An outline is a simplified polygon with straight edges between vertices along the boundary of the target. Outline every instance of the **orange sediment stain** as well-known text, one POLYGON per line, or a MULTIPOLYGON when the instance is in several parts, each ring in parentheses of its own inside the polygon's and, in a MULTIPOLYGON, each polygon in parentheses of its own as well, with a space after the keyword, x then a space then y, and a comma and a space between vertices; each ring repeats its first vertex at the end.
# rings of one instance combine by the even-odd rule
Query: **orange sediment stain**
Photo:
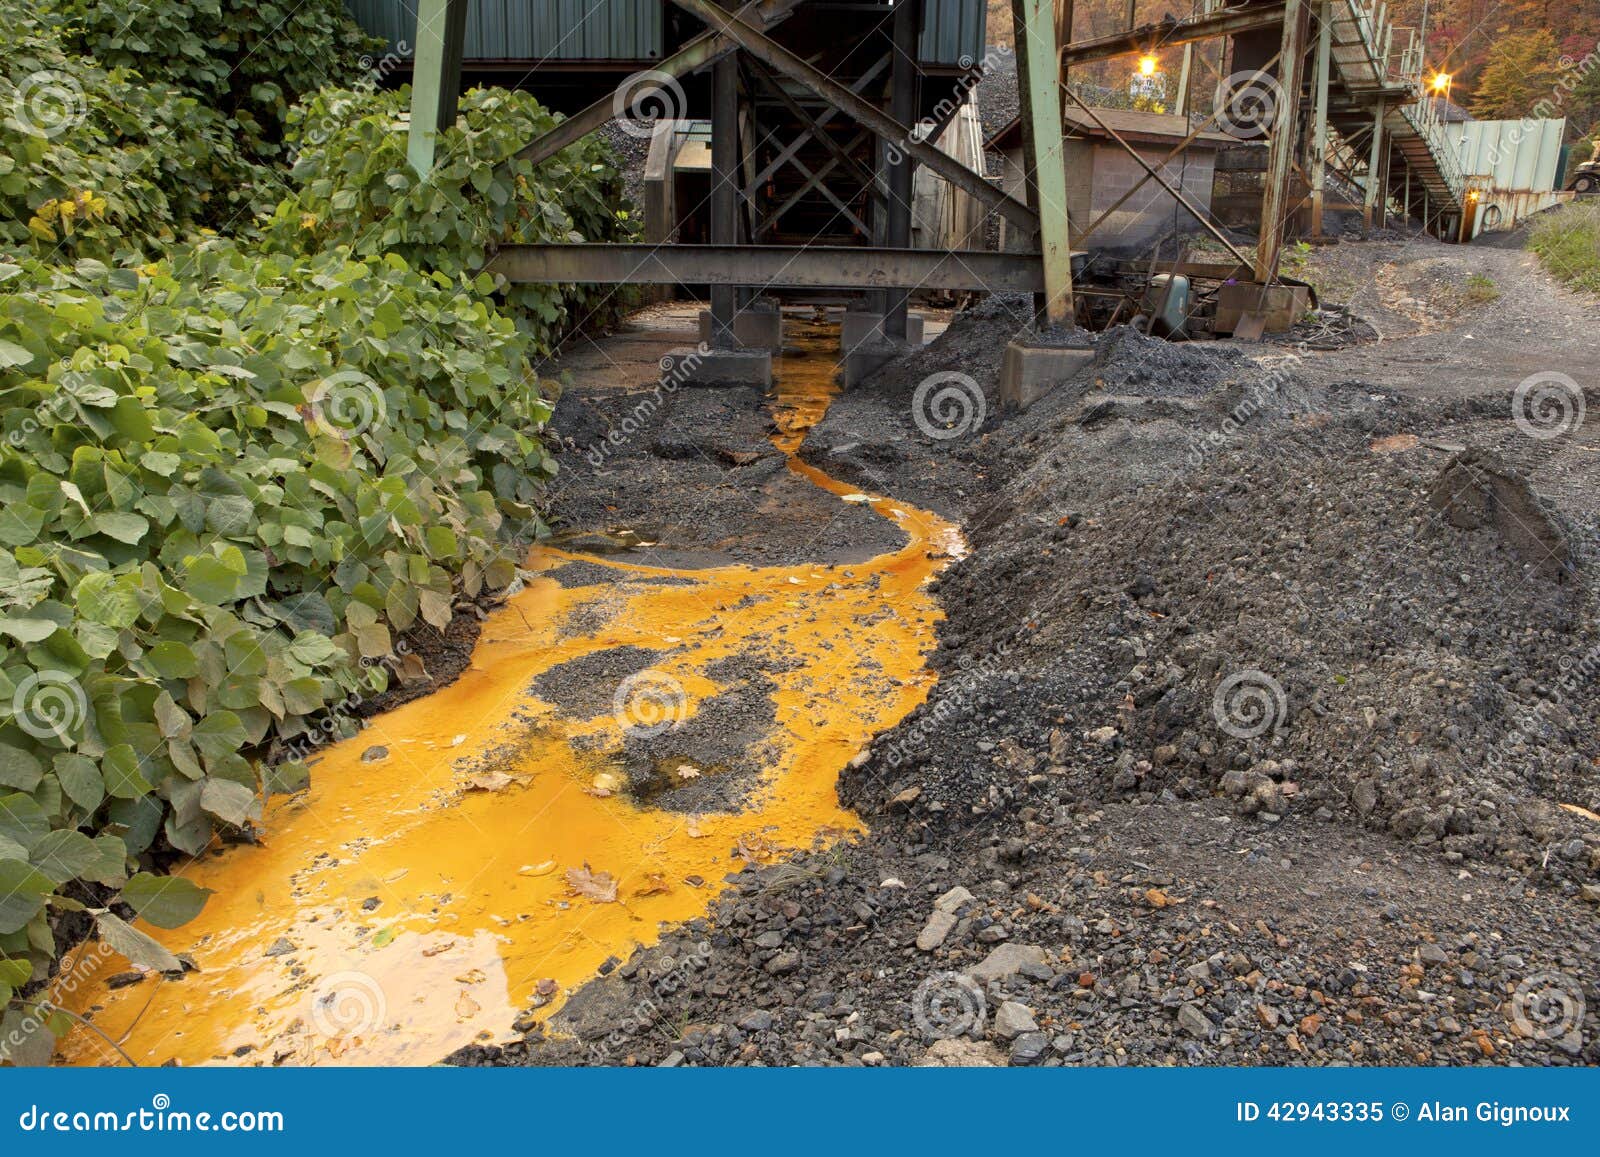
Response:
MULTIPOLYGON (((731 871, 859 832, 861 822, 838 804, 834 783, 845 762, 924 699, 934 678, 923 666, 940 613, 925 584, 961 547, 955 526, 903 503, 872 497, 872 508, 901 527, 910 542, 896 552, 855 564, 668 570, 537 546, 527 564, 536 577, 489 617, 468 669, 449 687, 376 718, 359 736, 323 749, 308 790, 269 805, 260 843, 214 850, 183 873, 215 892, 198 918, 174 932, 145 929, 200 970, 113 989, 106 982, 130 966, 98 945, 82 945, 65 961, 54 994, 140 1064, 428 1064, 469 1043, 509 1040, 513 1019, 540 996, 545 1017, 608 959, 658 941, 662 928, 706 914, 731 871), (652 678, 674 691, 666 709, 685 719, 722 688, 707 672, 728 655, 767 654, 776 712, 765 771, 741 811, 693 816, 634 803, 615 789, 624 779, 614 759, 630 716, 607 703, 590 718, 568 718, 529 688, 539 674, 584 655, 627 646, 656 651, 652 678), (577 559, 615 571, 618 581, 564 588, 547 573, 577 559), (600 895, 615 887, 614 902, 580 894, 585 869, 600 895), (380 745, 388 757, 364 762, 361 754, 380 745)), ((834 395, 832 358, 810 352, 780 363, 774 443, 791 456, 834 395)), ((61 1042, 60 1057, 74 1064, 120 1064, 120 1057, 97 1033, 78 1027, 61 1042)), ((837 496, 855 492, 792 456, 791 469, 837 496)))

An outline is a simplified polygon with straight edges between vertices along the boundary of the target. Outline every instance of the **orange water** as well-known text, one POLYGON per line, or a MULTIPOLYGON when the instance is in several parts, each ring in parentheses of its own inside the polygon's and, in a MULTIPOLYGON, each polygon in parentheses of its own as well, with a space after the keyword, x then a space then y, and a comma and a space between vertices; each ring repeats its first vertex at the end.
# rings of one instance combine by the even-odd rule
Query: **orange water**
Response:
MULTIPOLYGON (((855 832, 860 822, 836 802, 835 779, 846 761, 925 698, 933 676, 923 668, 939 612, 925 584, 960 547, 955 527, 929 513, 876 497, 870 506, 909 535, 905 548, 858 564, 669 571, 539 546, 527 564, 539 576, 579 557, 619 573, 624 581, 569 589, 538 576, 490 617, 467 670, 455 684, 375 719, 357 738, 324 749, 307 791, 269 806, 260 845, 216 849, 184 873, 215 892, 198 918, 175 932, 149 931, 199 967, 179 981, 153 976, 114 991, 105 982, 130 966, 98 945, 83 945, 63 969, 56 996, 140 1064, 427 1064, 468 1043, 508 1040, 514 1018, 538 997, 545 1016, 607 959, 656 941, 663 926, 705 914, 730 871, 855 832), (717 660, 735 654, 769 659, 777 712, 760 784, 741 812, 693 816, 629 803, 613 760, 626 724, 687 718, 720 687, 704 674, 717 660), (528 688, 541 671, 593 652, 630 645, 660 652, 648 687, 673 688, 664 715, 618 716, 609 703, 594 719, 566 719, 528 688), (586 870, 617 895, 613 902, 581 895, 570 872, 586 870), (388 758, 363 762, 361 753, 381 744, 388 758)), ((812 331, 801 354, 781 360, 774 402, 777 445, 790 455, 833 396, 833 360, 812 331)), ((96 1033, 80 1028, 63 1039, 60 1056, 74 1064, 119 1063, 119 1054, 96 1033)), ((854 490, 791 458, 791 469, 842 498, 854 490)))

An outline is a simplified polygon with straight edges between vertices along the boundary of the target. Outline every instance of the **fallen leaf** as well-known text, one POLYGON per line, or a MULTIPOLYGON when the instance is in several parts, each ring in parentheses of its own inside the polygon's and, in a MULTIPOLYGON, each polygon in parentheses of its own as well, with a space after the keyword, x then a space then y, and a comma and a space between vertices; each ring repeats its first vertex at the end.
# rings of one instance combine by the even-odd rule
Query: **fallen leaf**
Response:
POLYGON ((527 877, 540 877, 546 875, 553 871, 556 865, 554 860, 549 860, 533 865, 525 865, 520 868, 518 874, 527 877))
POLYGON ((674 775, 680 782, 684 782, 701 777, 701 772, 696 768, 691 765, 683 764, 675 768, 674 775))
POLYGON ((493 792, 502 790, 513 782, 512 777, 502 771, 492 769, 479 772, 468 778, 467 789, 493 792))
POLYGON ((450 950, 455 946, 454 940, 449 940, 438 944, 427 947, 422 950, 423 957, 432 957, 450 950))
POLYGON ((607 872, 592 872, 587 862, 580 868, 569 869, 566 873, 566 881, 574 894, 599 902, 609 903, 617 901, 617 880, 607 872))
POLYGON ((389 927, 380 930, 373 938, 372 942, 374 947, 379 948, 385 947, 395 939, 396 933, 395 928, 389 927))
POLYGON ((466 984, 475 984, 482 983, 486 978, 486 974, 480 969, 473 969, 455 978, 457 983, 466 984))
POLYGON ((733 851, 733 855, 750 863, 761 863, 773 857, 775 850, 769 841, 757 835, 741 835, 733 851))
POLYGON ((645 882, 633 892, 636 897, 643 897, 669 893, 670 889, 661 873, 650 873, 646 875, 645 882))
POLYGON ((1578 805, 1567 803, 1560 803, 1560 807, 1572 813, 1586 818, 1593 821, 1600 822, 1600 814, 1578 805))
POLYGON ((467 738, 467 734, 458 734, 452 738, 450 746, 454 747, 459 746, 465 742, 467 738))
POLYGON ((464 989, 458 996, 455 1007, 456 1014, 463 1019, 471 1018, 481 1011, 481 1007, 464 989))
POLYGON ((702 838, 705 834, 699 825, 699 816, 692 814, 686 817, 685 825, 686 827, 686 834, 691 838, 697 839, 702 838))

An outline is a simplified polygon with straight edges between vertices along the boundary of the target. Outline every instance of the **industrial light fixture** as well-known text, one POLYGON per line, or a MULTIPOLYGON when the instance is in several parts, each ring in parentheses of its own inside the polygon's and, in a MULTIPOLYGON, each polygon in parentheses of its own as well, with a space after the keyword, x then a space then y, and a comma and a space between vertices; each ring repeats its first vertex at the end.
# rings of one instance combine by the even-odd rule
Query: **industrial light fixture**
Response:
POLYGON ((1440 72, 1435 75, 1432 81, 1432 87, 1436 93, 1443 93, 1449 90, 1452 78, 1448 73, 1440 72))
POLYGON ((1147 77, 1154 75, 1158 66, 1158 60, 1154 55, 1146 54, 1140 57, 1138 65, 1140 74, 1147 77))

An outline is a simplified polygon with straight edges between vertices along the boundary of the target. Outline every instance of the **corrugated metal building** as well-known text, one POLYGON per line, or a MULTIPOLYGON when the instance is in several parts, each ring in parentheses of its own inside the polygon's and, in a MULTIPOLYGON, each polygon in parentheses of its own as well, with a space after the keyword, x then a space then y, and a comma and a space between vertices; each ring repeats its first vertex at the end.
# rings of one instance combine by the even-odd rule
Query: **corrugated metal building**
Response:
POLYGON ((1469 120, 1447 124, 1442 129, 1471 188, 1478 197, 1472 229, 1473 235, 1511 228, 1519 221, 1556 203, 1561 198, 1558 190, 1565 119, 1528 119, 1512 120, 1469 120))
MULTIPOLYGON (((464 57, 468 65, 492 62, 528 65, 547 61, 638 64, 659 58, 674 46, 668 14, 678 10, 664 0, 470 0, 464 57)), ((925 0, 923 26, 920 36, 920 62, 927 65, 966 69, 982 59, 985 46, 985 4, 980 0, 925 0)), ((352 16, 368 33, 384 38, 398 57, 408 60, 415 40, 416 16, 414 0, 344 0, 352 16)), ((795 19, 826 19, 856 5, 808 3, 795 19)))

